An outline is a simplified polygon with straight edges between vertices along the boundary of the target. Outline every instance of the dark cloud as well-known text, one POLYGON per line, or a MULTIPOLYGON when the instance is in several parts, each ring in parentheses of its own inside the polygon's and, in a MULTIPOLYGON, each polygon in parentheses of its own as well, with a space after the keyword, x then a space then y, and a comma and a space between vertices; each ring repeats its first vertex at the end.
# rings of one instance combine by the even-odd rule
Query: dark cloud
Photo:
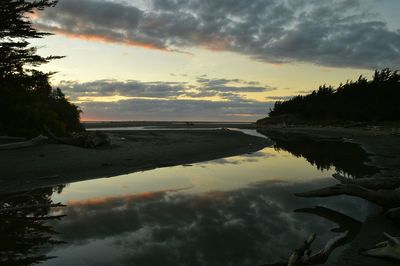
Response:
POLYGON ((179 96, 204 97, 219 96, 222 98, 230 98, 235 95, 248 92, 265 92, 275 89, 266 86, 262 86, 256 82, 249 82, 237 79, 207 79, 203 77, 197 79, 198 85, 193 85, 183 82, 142 82, 134 80, 123 81, 111 80, 98 80, 90 82, 86 82, 82 83, 70 81, 62 81, 58 86, 68 93, 69 97, 75 100, 80 97, 89 96, 95 97, 100 96, 116 96, 137 97, 168 98, 175 98, 179 96), (255 83, 259 86, 254 86, 255 83))
MULTIPOLYGON (((315 232, 318 236, 313 246, 317 250, 323 246, 327 240, 336 235, 329 231, 337 225, 319 217, 306 214, 294 213, 293 210, 307 206, 324 205, 363 221, 369 212, 368 205, 363 200, 345 197, 337 197, 330 199, 301 199, 294 196, 294 192, 307 190, 327 185, 332 180, 321 180, 297 184, 281 182, 275 180, 255 184, 246 188, 225 192, 211 192, 199 195, 164 192, 150 192, 139 195, 92 199, 70 202, 61 212, 67 216, 60 221, 54 222, 56 231, 60 233, 60 239, 68 242, 59 253, 66 264, 70 258, 74 260, 74 249, 87 245, 99 248, 104 240, 109 250, 111 246, 119 252, 108 252, 108 261, 113 265, 258 265, 277 261, 287 257, 310 233, 315 232)), ((81 262, 91 255, 82 254, 81 262)), ((97 258, 91 257, 94 266, 97 258)))
POLYGON ((78 82, 64 81, 59 84, 60 88, 68 94, 74 101, 80 97, 91 96, 89 97, 110 96, 142 97, 169 98, 174 98, 180 95, 182 95, 187 88, 185 83, 173 82, 143 82, 132 80, 125 81, 109 80, 96 80, 96 81, 80 83, 78 82))
POLYGON ((274 63, 303 62, 327 66, 367 68, 396 67, 400 66, 400 31, 391 30, 383 20, 375 15, 367 12, 360 0, 317 1, 313 0, 275 0, 267 1, 261 0, 247 1, 227 0, 223 1, 207 0, 148 0, 146 5, 139 5, 134 1, 124 2, 96 0, 61 0, 56 8, 46 10, 36 22, 40 28, 61 33, 69 36, 167 50, 180 50, 191 47, 203 47, 208 49, 230 51, 248 55, 259 60, 274 63))

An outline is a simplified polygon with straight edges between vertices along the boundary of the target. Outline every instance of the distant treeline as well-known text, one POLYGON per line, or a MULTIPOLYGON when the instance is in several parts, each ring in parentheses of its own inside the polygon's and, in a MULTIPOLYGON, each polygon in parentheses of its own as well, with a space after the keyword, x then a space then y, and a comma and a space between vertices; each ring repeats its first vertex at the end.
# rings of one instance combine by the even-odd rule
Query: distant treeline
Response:
POLYGON ((272 118, 282 116, 294 116, 299 119, 310 120, 332 120, 355 121, 365 122, 372 121, 391 121, 400 120, 400 75, 397 71, 393 71, 387 68, 380 71, 376 70, 371 81, 362 76, 355 81, 349 81, 335 89, 331 86, 321 85, 318 90, 303 96, 299 95, 285 101, 277 101, 268 115, 272 118))

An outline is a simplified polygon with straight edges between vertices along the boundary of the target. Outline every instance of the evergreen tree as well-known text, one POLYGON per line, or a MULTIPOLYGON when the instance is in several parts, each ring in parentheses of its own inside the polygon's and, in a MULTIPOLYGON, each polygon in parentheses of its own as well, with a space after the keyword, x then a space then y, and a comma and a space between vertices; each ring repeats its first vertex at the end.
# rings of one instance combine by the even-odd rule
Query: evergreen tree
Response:
POLYGON ((48 126, 55 134, 63 135, 75 131, 83 130, 80 120, 81 109, 67 100, 59 89, 54 90, 51 86, 49 80, 53 73, 45 73, 33 68, 55 59, 62 58, 57 56, 43 57, 38 55, 35 47, 31 47, 28 38, 41 38, 49 34, 35 29, 32 24, 29 15, 45 8, 54 6, 57 1, 49 0, 1 0, 0 5, 0 127, 0 134, 23 136, 33 136, 43 133, 44 128, 48 126))
POLYGON ((349 81, 335 89, 327 85, 320 86, 318 90, 306 95, 300 95, 286 101, 279 101, 275 103, 274 108, 269 112, 269 117, 290 116, 305 120, 328 120, 351 121, 360 121, 364 122, 373 121, 400 121, 400 107, 398 100, 400 97, 400 75, 397 71, 393 71, 389 69, 384 69, 380 71, 376 70, 371 81, 361 76, 355 81, 349 81))

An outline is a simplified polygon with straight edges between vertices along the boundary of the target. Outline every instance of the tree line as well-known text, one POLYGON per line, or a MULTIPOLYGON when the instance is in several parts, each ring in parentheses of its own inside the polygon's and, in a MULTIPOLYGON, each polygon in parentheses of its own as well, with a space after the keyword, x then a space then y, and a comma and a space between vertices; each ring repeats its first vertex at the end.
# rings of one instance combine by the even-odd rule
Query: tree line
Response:
POLYGON ((344 84, 340 84, 335 90, 332 86, 321 85, 318 90, 314 91, 307 95, 299 95, 285 101, 277 101, 269 113, 269 117, 273 118, 281 116, 295 116, 300 119, 309 120, 332 120, 355 121, 365 122, 372 121, 395 121, 400 119, 400 106, 399 102, 400 96, 400 74, 387 68, 382 70, 376 70, 371 80, 361 76, 355 81, 348 81, 344 84))
POLYGON ((42 134, 48 129, 58 135, 66 135, 70 133, 83 130, 80 120, 81 111, 79 107, 69 102, 61 90, 50 85, 50 78, 55 73, 44 73, 36 68, 41 65, 62 57, 57 56, 41 57, 37 52, 36 48, 31 46, 27 39, 41 38, 50 34, 39 31, 34 28, 30 19, 30 15, 45 8, 55 6, 58 1, 48 0, 0 0, 0 7, 0 131, 0 135, 6 135, 30 137, 42 134))

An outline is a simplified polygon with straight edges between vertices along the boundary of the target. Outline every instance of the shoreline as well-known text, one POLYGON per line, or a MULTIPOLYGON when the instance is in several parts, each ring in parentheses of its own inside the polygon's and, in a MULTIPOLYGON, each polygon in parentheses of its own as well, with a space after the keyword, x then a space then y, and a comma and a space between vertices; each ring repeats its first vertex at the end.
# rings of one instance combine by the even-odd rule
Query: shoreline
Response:
POLYGON ((395 176, 400 177, 400 134, 398 130, 379 128, 374 129, 361 127, 352 128, 346 127, 320 126, 306 126, 301 125, 297 126, 266 126, 257 128, 258 132, 266 134, 270 133, 287 134, 298 134, 321 140, 334 140, 358 144, 368 155, 370 160, 367 164, 378 168, 381 170, 373 176, 375 177, 388 176, 395 176))
POLYGON ((0 193, 14 192, 99 178, 105 178, 159 168, 206 161, 258 151, 273 144, 269 140, 258 137, 250 136, 238 131, 228 130, 183 130, 176 131, 161 130, 121 131, 103 131, 110 135, 112 142, 111 146, 95 149, 86 149, 78 147, 48 142, 37 146, 12 150, 0 150, 0 168, 2 169, 0 193))

